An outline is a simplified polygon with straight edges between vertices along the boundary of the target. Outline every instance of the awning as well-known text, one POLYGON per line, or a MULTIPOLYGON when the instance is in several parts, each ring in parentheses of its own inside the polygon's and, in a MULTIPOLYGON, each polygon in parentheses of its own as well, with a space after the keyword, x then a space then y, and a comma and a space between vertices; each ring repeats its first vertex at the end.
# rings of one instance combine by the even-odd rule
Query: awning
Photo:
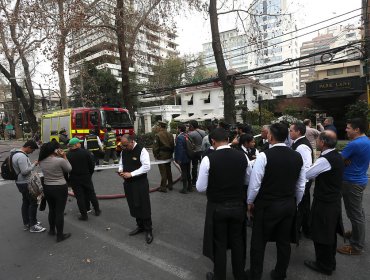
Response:
POLYGON ((190 95, 184 95, 182 96, 182 100, 183 102, 187 102, 190 101, 193 96, 193 94, 188 94, 190 95))
POLYGON ((200 118, 203 120, 208 120, 223 119, 224 117, 220 115, 217 115, 212 112, 212 113, 205 115, 200 118))
POLYGON ((189 116, 187 115, 182 115, 175 117, 174 120, 177 121, 188 121, 189 120, 189 116))
POLYGON ((209 98, 210 96, 210 92, 208 91, 206 92, 201 92, 199 95, 200 100, 205 100, 209 98))

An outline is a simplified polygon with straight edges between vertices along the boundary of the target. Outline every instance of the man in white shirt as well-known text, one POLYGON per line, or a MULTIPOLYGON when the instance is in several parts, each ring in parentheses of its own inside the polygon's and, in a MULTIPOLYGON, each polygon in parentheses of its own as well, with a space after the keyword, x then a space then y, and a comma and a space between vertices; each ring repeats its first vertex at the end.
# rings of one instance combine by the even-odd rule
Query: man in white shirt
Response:
POLYGON ((245 268, 246 244, 245 211, 246 186, 248 183, 248 161, 246 156, 242 153, 229 147, 228 142, 228 133, 222 128, 218 128, 210 133, 210 139, 213 146, 216 150, 204 157, 201 163, 196 187, 198 191, 207 193, 207 205, 203 245, 203 254, 214 262, 214 268, 213 272, 208 272, 206 276, 206 280, 221 279, 226 279, 226 272, 227 248, 230 247, 232 256, 232 265, 234 278, 238 280, 245 280, 245 268))
POLYGON ((136 218, 137 228, 129 233, 130 236, 136 235, 145 231, 145 239, 148 245, 153 241, 151 211, 149 191, 149 185, 147 175, 150 169, 150 159, 148 151, 143 147, 135 142, 135 138, 134 135, 123 135, 121 139, 122 152, 120 157, 118 173, 124 180, 123 184, 130 212, 132 217, 136 218))
MULTIPOLYGON (((303 164, 306 170, 311 167, 314 158, 313 149, 309 141, 305 135, 306 131, 306 127, 302 122, 293 123, 290 127, 290 136, 293 141, 291 148, 296 151, 300 154, 303 160, 303 164)), ((297 226, 297 230, 301 235, 301 228, 304 235, 308 238, 310 237, 310 229, 309 225, 310 213, 311 202, 310 193, 310 189, 312 182, 311 180, 307 180, 306 182, 304 195, 301 202, 298 206, 297 221, 296 222, 297 226)))
POLYGON ((248 210, 247 214, 253 217, 253 230, 251 240, 249 279, 258 280, 262 277, 265 246, 268 241, 272 241, 276 242, 277 252, 277 262, 275 267, 271 272, 271 279, 282 279, 286 278, 286 272, 289 264, 291 248, 290 243, 292 240, 291 232, 295 232, 295 225, 294 220, 297 206, 301 200, 304 192, 305 184, 305 169, 303 165, 303 161, 300 155, 285 145, 284 142, 287 138, 288 132, 286 125, 279 123, 271 124, 268 134, 268 138, 271 148, 259 154, 253 167, 248 188, 248 199, 247 197, 248 210))

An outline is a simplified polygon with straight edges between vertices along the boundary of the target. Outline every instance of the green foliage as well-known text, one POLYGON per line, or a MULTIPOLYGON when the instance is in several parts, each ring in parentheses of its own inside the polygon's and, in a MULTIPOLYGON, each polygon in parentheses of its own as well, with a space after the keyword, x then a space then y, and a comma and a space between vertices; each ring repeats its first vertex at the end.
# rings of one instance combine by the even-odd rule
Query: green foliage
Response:
POLYGON ((346 106, 347 113, 346 111, 345 116, 346 120, 354 118, 363 118, 369 120, 369 107, 366 101, 358 101, 348 106, 346 106))
POLYGON ((152 147, 152 146, 154 142, 155 133, 151 132, 149 133, 142 134, 137 136, 137 143, 144 146, 144 147, 148 148, 152 147))
POLYGON ((294 105, 289 105, 291 106, 287 106, 282 113, 284 114, 282 115, 288 115, 298 119, 302 118, 301 117, 301 111, 298 107, 294 105))
MULTIPOLYGON (((252 125, 259 125, 259 112, 256 108, 256 110, 246 112, 246 123, 248 123, 252 125)), ((261 110, 261 121, 262 121, 261 125, 270 124, 271 122, 274 118, 274 114, 271 112, 263 108, 261 110)))
POLYGON ((187 82, 193 83, 202 81, 216 75, 215 71, 212 70, 208 68, 204 65, 204 62, 202 57, 198 57, 197 62, 195 67, 195 71, 191 74, 189 76, 190 79, 187 79, 187 82))
POLYGON ((89 107, 98 107, 105 103, 109 104, 113 104, 119 106, 122 102, 122 97, 118 93, 119 83, 115 77, 108 71, 102 70, 98 70, 93 63, 85 63, 80 70, 80 76, 74 80, 73 79, 72 88, 74 92, 74 106, 81 106, 83 105, 89 107))

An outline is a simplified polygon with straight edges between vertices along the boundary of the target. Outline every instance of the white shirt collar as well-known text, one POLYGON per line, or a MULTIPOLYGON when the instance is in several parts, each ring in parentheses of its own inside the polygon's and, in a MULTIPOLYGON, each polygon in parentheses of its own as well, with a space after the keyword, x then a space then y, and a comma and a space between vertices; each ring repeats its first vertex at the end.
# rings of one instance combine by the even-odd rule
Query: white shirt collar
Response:
POLYGON ((331 149, 328 149, 322 152, 321 155, 324 155, 330 152, 335 150, 335 148, 331 149))
POLYGON ((288 146, 284 143, 277 143, 273 145, 271 144, 270 143, 271 147, 278 147, 279 146, 286 147, 288 146))
POLYGON ((241 148, 242 148, 244 152, 248 152, 246 148, 242 145, 241 144, 241 148))
POLYGON ((220 146, 215 150, 218 150, 230 148, 231 147, 227 144, 225 145, 220 146))
POLYGON ((294 143, 299 140, 305 137, 306 136, 302 136, 293 141, 293 143, 294 143))

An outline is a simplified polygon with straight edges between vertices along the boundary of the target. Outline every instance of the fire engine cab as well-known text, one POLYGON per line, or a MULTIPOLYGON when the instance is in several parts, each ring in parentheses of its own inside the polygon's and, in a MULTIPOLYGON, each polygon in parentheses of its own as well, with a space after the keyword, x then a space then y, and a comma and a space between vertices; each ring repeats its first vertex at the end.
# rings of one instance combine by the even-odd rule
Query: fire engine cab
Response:
POLYGON ((99 137, 103 140, 105 131, 103 130, 107 125, 111 126, 113 132, 115 132, 117 137, 118 137, 124 134, 133 134, 134 132, 133 124, 127 109, 110 107, 92 108, 80 107, 82 108, 73 108, 56 111, 42 115, 41 122, 41 138, 44 143, 55 139, 59 142, 59 131, 64 128, 67 132, 69 138, 76 137, 82 139, 89 134, 89 130, 92 129, 99 133, 99 137))

